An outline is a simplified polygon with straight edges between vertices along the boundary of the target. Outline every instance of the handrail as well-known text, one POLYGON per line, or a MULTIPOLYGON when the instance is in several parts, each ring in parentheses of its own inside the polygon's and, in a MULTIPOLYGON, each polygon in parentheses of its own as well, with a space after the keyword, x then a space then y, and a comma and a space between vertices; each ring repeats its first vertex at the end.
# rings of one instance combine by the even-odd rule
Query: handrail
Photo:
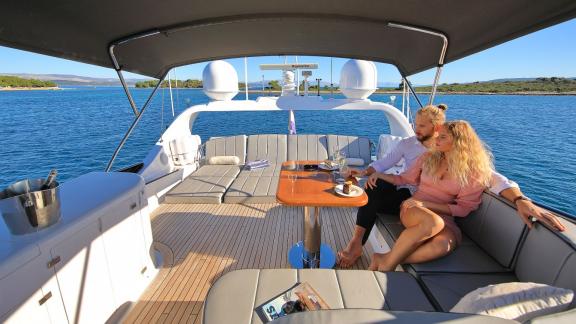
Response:
MULTIPOLYGON (((442 50, 441 51, 437 68, 433 84, 431 93, 428 104, 430 105, 433 104, 439 80, 444 63, 447 49, 448 45, 448 39, 446 35, 440 32, 432 30, 414 26, 403 24, 391 22, 388 25, 388 26, 412 31, 424 33, 436 36, 441 38, 443 42, 442 50)), ((410 86, 410 90, 414 93, 411 87, 410 86)))

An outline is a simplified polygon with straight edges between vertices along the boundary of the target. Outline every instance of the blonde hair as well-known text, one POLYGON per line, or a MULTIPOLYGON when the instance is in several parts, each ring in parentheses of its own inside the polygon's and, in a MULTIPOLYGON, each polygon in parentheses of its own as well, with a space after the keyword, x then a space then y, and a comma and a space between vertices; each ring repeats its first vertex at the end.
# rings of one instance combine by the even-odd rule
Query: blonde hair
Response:
POLYGON ((453 144, 452 149, 448 152, 433 151, 429 153, 423 162, 423 171, 432 177, 435 182, 440 178, 438 176, 443 159, 446 159, 448 166, 448 174, 459 182, 461 186, 467 185, 473 180, 477 181, 485 186, 489 186, 493 168, 492 156, 489 150, 476 133, 470 124, 464 120, 445 122, 444 126, 453 139, 453 144))
POLYGON ((440 104, 436 106, 434 105, 429 105, 422 108, 417 111, 417 115, 419 116, 428 118, 435 127, 444 123, 446 119, 445 112, 448 108, 448 106, 444 104, 440 104))

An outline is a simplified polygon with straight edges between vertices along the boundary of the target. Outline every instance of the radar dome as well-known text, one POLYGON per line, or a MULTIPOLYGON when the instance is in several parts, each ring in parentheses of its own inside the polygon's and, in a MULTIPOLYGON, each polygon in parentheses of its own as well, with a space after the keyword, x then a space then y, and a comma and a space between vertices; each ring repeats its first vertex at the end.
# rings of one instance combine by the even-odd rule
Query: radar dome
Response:
POLYGON ((236 71, 232 65, 224 61, 218 60, 210 63, 203 69, 203 90, 206 95, 212 99, 218 101, 231 100, 238 92, 238 76, 236 71))
POLYGON ((372 61, 356 60, 348 60, 341 69, 340 85, 339 86, 341 91, 347 98, 354 99, 367 99, 377 88, 377 71, 376 66, 372 61))

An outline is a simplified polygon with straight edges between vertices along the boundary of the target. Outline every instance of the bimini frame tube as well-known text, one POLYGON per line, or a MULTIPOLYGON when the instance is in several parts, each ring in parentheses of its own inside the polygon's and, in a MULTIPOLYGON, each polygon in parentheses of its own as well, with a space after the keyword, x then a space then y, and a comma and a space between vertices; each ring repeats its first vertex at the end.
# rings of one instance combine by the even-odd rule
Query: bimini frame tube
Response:
POLYGON ((126 83, 123 77, 122 70, 118 63, 114 53, 115 46, 130 40, 149 36, 157 33, 149 33, 145 35, 139 35, 132 38, 123 40, 116 42, 109 46, 109 54, 129 101, 136 117, 126 133, 117 147, 113 155, 107 165, 105 171, 110 172, 115 159, 138 123, 142 117, 144 112, 149 105, 153 97, 169 72, 169 70, 163 75, 142 107, 139 112, 126 83))
POLYGON ((423 106, 423 105, 416 93, 407 77, 403 77, 404 80, 410 91, 413 95, 417 101, 421 109, 423 106))
MULTIPOLYGON (((392 22, 388 23, 388 27, 398 28, 424 33, 442 38, 443 44, 433 84, 428 104, 433 104, 434 99, 436 94, 437 87, 445 60, 445 56, 448 46, 448 39, 446 35, 442 33, 435 31, 413 26, 403 24, 393 23, 392 22)), ((410 84, 408 83, 410 91, 415 95, 415 93, 410 84)))

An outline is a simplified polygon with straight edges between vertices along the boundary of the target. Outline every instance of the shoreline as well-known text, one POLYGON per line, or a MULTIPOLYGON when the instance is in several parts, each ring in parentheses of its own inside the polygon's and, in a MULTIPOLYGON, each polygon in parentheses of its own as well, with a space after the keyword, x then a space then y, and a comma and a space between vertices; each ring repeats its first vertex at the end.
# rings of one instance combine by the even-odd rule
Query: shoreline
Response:
POLYGON ((62 88, 58 87, 0 87, 0 91, 18 91, 37 90, 62 90, 62 88))
MULTIPOLYGON (((545 96, 572 96, 576 95, 576 91, 574 92, 564 92, 560 93, 556 92, 443 92, 439 91, 435 94, 440 95, 522 95, 545 96)), ((277 90, 271 91, 250 90, 249 89, 249 93, 279 94, 282 92, 277 90)), ((383 94, 398 95, 402 95, 402 91, 377 91, 372 94, 383 94)), ((415 91, 419 95, 429 95, 431 92, 421 92, 415 91)), ((325 91, 321 90, 319 94, 330 94, 330 91, 325 91)), ((316 91, 312 92, 314 93, 309 93, 310 96, 316 96, 316 91)), ((341 94, 340 91, 335 90, 333 94, 341 94)), ((239 91, 240 93, 245 91, 239 91)))

